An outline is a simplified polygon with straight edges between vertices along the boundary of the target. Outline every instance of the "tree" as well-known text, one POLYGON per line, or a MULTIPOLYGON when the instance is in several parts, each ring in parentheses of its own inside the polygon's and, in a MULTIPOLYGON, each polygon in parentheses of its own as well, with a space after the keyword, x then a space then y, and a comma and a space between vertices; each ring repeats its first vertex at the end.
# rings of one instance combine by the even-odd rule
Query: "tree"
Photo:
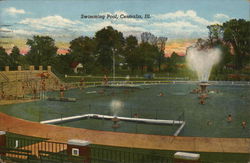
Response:
POLYGON ((223 28, 224 32, 223 35, 223 40, 228 43, 233 47, 235 55, 235 65, 237 70, 239 70, 243 68, 247 57, 250 53, 250 30, 250 21, 247 21, 243 19, 237 19, 239 20, 233 19, 232 19, 224 23, 223 24, 223 28))
POLYGON ((75 62, 76 61, 82 63, 86 72, 90 72, 93 67, 94 57, 96 44, 95 46, 95 40, 91 38, 88 37, 84 37, 82 36, 75 39, 70 42, 70 53, 73 57, 75 62))
POLYGON ((146 42, 143 43, 142 42, 138 48, 137 53, 139 55, 138 58, 138 63, 141 69, 141 71, 143 71, 143 67, 145 67, 146 66, 148 71, 152 71, 153 68, 155 63, 156 63, 156 59, 158 55, 159 52, 157 47, 146 42))
POLYGON ((178 65, 184 64, 185 60, 185 57, 184 56, 180 56, 175 52, 174 51, 171 55, 171 57, 168 57, 167 60, 167 68, 168 72, 176 72, 178 67, 178 65))
POLYGON ((113 54, 115 57, 116 63, 118 63, 120 59, 121 61, 121 56, 123 48, 124 42, 124 38, 122 33, 114 29, 110 26, 104 28, 99 31, 97 31, 95 35, 96 47, 97 57, 97 61, 104 69, 106 71, 110 70, 112 66, 113 60, 113 54))
POLYGON ((165 60, 165 50, 166 42, 168 38, 166 37, 161 37, 157 38, 157 44, 159 51, 159 52, 156 59, 158 66, 159 71, 161 71, 161 66, 162 64, 165 60))
POLYGON ((15 45, 12 49, 12 50, 10 54, 10 63, 12 67, 15 67, 21 64, 21 60, 22 54, 21 56, 20 51, 18 47, 16 46, 15 45))
POLYGON ((206 27, 209 29, 209 41, 211 45, 215 45, 221 42, 223 38, 223 29, 222 25, 216 24, 212 25, 206 27))
POLYGON ((141 39, 142 43, 148 43, 152 45, 156 45, 157 43, 157 37, 152 34, 153 33, 147 32, 143 32, 141 35, 141 39))
POLYGON ((70 66, 73 61, 73 59, 72 55, 68 54, 64 55, 57 55, 57 56, 53 58, 52 63, 53 61, 53 69, 54 69, 61 74, 68 74, 73 72, 73 71, 70 66))
POLYGON ((55 40, 48 36, 33 36, 33 39, 28 39, 26 43, 30 48, 30 49, 26 56, 27 58, 28 63, 37 66, 41 65, 46 66, 51 64, 52 58, 56 56, 57 50, 58 49, 55 45, 55 40))
POLYGON ((2 47, 0 47, 0 67, 3 71, 4 70, 4 66, 10 66, 10 58, 8 54, 7 54, 5 49, 2 47))
POLYGON ((138 41, 136 37, 131 35, 129 36, 125 39, 124 55, 126 60, 126 61, 132 72, 133 73, 135 69, 139 66, 138 63, 139 62, 138 59, 137 51, 136 51, 138 47, 138 41))

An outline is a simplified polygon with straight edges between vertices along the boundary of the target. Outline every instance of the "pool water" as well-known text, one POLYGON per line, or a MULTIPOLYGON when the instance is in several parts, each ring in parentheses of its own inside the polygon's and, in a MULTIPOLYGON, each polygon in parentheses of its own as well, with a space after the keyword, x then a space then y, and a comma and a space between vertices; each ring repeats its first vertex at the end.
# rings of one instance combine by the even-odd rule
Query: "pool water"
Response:
MULTIPOLYGON (((132 117, 136 114, 141 118, 157 119, 176 120, 183 120, 187 123, 178 136, 216 137, 250 137, 250 85, 244 85, 239 86, 235 85, 212 85, 207 88, 210 90, 218 90, 218 93, 211 91, 205 105, 199 104, 198 95, 189 93, 198 85, 194 83, 192 84, 175 84, 153 85, 146 85, 139 88, 101 88, 97 87, 87 88, 82 90, 78 89, 69 90, 65 92, 65 97, 76 98, 77 102, 66 102, 42 100, 34 102, 1 106, 0 111, 23 119, 34 121, 39 121, 91 113, 107 115, 113 115, 127 117, 132 117), (247 120, 247 127, 242 129, 241 122, 247 120), (227 117, 230 113, 233 119, 232 122, 227 122, 227 117), (158 96, 162 92, 164 96, 158 96)), ((122 121, 118 122, 120 127, 116 129, 112 128, 113 122, 109 120, 95 119, 86 119, 77 121, 64 123, 59 125, 81 128, 119 132, 141 133, 163 135, 173 135, 179 126, 177 125, 156 125, 122 121)), ((59 91, 47 92, 45 96, 52 97, 58 97, 59 91)))

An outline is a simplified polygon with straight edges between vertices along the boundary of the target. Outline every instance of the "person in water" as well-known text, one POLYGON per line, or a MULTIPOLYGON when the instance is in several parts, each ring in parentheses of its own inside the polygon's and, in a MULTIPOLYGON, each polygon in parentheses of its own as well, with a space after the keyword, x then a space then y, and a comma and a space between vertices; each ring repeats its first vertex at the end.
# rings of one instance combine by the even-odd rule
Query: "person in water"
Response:
POLYGON ((232 115, 230 113, 227 117, 227 122, 231 122, 232 120, 232 115))
POLYGON ((161 91, 158 96, 164 96, 164 95, 161 91))
POLYGON ((202 98, 201 97, 200 104, 204 105, 205 104, 205 100, 206 99, 202 98))
POLYGON ((245 120, 244 121, 243 120, 241 124, 243 128, 246 128, 247 124, 245 120))

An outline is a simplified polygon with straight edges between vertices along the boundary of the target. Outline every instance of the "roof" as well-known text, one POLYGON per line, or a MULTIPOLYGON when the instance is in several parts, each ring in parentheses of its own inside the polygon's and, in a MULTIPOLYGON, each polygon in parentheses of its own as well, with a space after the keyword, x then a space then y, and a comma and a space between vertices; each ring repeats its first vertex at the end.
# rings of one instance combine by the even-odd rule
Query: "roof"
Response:
POLYGON ((79 62, 72 62, 70 66, 71 68, 82 67, 84 66, 79 62))

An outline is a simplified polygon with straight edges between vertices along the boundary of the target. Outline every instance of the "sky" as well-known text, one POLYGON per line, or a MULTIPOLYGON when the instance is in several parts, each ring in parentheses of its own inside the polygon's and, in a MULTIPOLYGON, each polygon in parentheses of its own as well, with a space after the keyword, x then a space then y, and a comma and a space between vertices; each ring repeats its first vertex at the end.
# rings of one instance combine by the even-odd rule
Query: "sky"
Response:
POLYGON ((150 32, 157 36, 167 37, 171 40, 180 39, 190 39, 207 37, 208 33, 207 26, 213 24, 220 24, 226 21, 234 18, 238 19, 241 18, 249 20, 249 6, 250 2, 246 0, 0 0, 0 15, 1 35, 8 35, 13 38, 30 38, 34 35, 48 35, 58 41, 68 42, 73 39, 80 36, 94 36, 95 32, 106 26, 111 26, 120 31, 126 36, 131 34, 139 37, 142 32, 150 32), (120 15, 141 15, 143 18, 121 18, 120 15), (105 18, 81 18, 81 15, 90 16, 105 16, 105 18), (117 18, 107 18, 107 15, 117 15, 117 18), (151 18, 144 18, 144 14, 149 14, 151 18), (3 31, 12 31, 10 32, 1 32, 3 31))

